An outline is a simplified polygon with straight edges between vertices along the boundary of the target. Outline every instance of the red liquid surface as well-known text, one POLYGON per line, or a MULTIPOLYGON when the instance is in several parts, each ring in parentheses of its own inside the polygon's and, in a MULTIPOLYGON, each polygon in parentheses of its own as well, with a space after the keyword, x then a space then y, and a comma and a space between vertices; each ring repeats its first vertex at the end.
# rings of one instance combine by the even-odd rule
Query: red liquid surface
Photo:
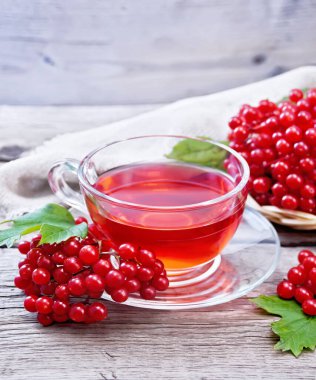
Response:
POLYGON ((118 200, 136 204, 136 207, 129 207, 86 195, 86 202, 93 220, 112 241, 118 245, 125 242, 129 242, 153 251, 165 263, 167 270, 176 270, 187 269, 210 261, 219 253, 231 238, 237 228, 244 206, 244 199, 239 196, 212 206, 195 207, 196 204, 214 199, 232 190, 234 186, 231 180, 223 174, 214 170, 185 164, 163 163, 148 163, 131 166, 127 166, 111 170, 99 177, 94 187, 99 191, 118 200), (162 207, 180 207, 176 210, 167 210, 162 207), (193 205, 185 210, 181 206, 193 205), (147 209, 152 206, 158 209, 147 209))

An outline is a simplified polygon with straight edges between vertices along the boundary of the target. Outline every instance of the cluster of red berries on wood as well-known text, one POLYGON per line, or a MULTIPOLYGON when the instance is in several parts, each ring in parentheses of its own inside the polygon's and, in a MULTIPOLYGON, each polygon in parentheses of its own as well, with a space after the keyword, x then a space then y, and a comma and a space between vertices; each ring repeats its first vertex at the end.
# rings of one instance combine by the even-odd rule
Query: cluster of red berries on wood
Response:
MULTIPOLYGON (((140 296, 148 301, 154 299, 157 291, 164 291, 169 287, 169 283, 163 263, 150 251, 136 247, 130 243, 123 244, 114 250, 110 242, 105 240, 94 224, 90 224, 88 236, 83 239, 73 237, 64 242, 57 244, 47 244, 39 245, 41 237, 36 235, 31 241, 22 241, 17 245, 21 254, 25 255, 25 259, 19 263, 19 275, 14 280, 15 286, 24 291, 26 295, 24 306, 27 311, 37 313, 38 321, 46 327, 54 322, 62 322, 69 321, 90 323, 101 321, 107 317, 107 308, 102 302, 90 300, 100 298, 104 292, 108 293, 115 302, 125 302, 131 293, 139 292, 140 296)), ((87 222, 85 218, 80 217, 75 220, 77 224, 87 222)))
POLYGON ((295 299, 298 303, 302 305, 302 309, 305 314, 312 316, 316 316, 316 256, 311 250, 301 250, 298 255, 299 264, 288 271, 287 279, 280 282, 277 287, 277 293, 280 298, 287 299, 295 299))
POLYGON ((261 100, 256 108, 249 105, 243 105, 238 114, 230 120, 229 125, 231 129, 229 134, 230 146, 244 157, 250 166, 250 172, 249 191, 260 205, 271 205, 286 209, 299 210, 310 213, 316 214, 316 88, 307 90, 306 95, 299 89, 294 89, 290 92, 288 100, 277 103, 267 100, 261 100))

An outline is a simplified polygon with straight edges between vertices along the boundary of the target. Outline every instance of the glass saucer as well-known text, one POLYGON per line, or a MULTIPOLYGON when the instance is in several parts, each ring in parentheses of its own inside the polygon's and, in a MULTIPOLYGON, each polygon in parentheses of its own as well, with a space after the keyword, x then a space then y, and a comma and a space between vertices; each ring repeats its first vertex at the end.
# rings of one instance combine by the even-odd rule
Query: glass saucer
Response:
MULTIPOLYGON (((165 310, 174 310, 200 308, 224 303, 243 296, 264 282, 274 271, 278 263, 280 254, 280 243, 276 231, 270 222, 259 213, 250 208, 246 208, 241 222, 233 238, 219 257, 205 267, 200 268, 201 273, 197 280, 192 285, 190 279, 183 280, 181 285, 173 286, 172 281, 168 291, 158 292, 156 298, 152 301, 142 299, 136 294, 130 294, 129 298, 124 304, 136 307, 165 310)), ((111 301, 110 296, 104 293, 103 299, 111 301)))

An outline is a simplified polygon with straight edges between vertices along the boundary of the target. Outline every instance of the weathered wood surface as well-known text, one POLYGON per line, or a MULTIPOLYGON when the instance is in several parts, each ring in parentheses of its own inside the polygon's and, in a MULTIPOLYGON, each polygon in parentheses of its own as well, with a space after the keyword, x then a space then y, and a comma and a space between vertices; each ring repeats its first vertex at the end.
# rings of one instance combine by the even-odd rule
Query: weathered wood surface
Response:
MULTIPOLYGON (((26 151, 39 145, 45 141, 59 134, 71 132, 75 132, 107 124, 145 112, 150 111, 160 105, 115 106, 107 106, 55 107, 50 107, 6 106, 0 105, 0 162, 5 162, 17 158, 26 151)), ((97 139, 96 135, 96 144, 98 144, 97 139)))
POLYGON ((157 0, 153 1, 143 0, 66 0, 0 0, 0 104, 125 104, 160 103, 195 95, 209 93, 262 79, 302 65, 315 64, 315 40, 312 32, 316 27, 316 1, 308 0, 220 0, 157 0))
POLYGON ((282 250, 282 257, 278 270, 268 281, 246 297, 215 307, 198 310, 171 312, 144 310, 119 305, 109 304, 109 319, 97 325, 77 325, 71 324, 57 325, 46 328, 40 327, 35 321, 35 317, 22 309, 23 298, 19 290, 15 289, 12 284, 20 254, 13 250, 1 250, 0 255, 0 378, 4 380, 26 380, 59 379, 102 380, 106 379, 129 380, 161 379, 198 380, 237 379, 314 380, 316 372, 315 353, 307 352, 297 359, 290 354, 274 351, 273 346, 276 342, 276 338, 271 331, 269 324, 277 318, 265 314, 249 302, 249 298, 262 293, 273 293, 277 283, 282 277, 286 269, 295 263, 295 257, 299 248, 287 248, 282 250))

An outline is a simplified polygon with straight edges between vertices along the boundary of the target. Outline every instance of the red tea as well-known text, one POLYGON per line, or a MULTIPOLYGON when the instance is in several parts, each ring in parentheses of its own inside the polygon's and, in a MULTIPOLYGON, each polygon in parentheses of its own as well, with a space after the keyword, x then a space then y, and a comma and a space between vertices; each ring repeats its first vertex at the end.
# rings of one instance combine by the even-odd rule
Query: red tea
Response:
POLYGON ((165 263, 167 270, 179 270, 193 267, 210 261, 219 253, 231 238, 237 227, 243 211, 244 201, 239 194, 235 196, 216 204, 196 205, 219 197, 231 191, 235 186, 231 179, 226 174, 213 169, 186 164, 174 163, 146 163, 125 166, 110 170, 100 176, 94 186, 99 191, 119 201, 131 203, 129 205, 121 204, 99 197, 93 199, 86 195, 86 202, 92 219, 115 244, 130 242, 153 251, 165 263))

